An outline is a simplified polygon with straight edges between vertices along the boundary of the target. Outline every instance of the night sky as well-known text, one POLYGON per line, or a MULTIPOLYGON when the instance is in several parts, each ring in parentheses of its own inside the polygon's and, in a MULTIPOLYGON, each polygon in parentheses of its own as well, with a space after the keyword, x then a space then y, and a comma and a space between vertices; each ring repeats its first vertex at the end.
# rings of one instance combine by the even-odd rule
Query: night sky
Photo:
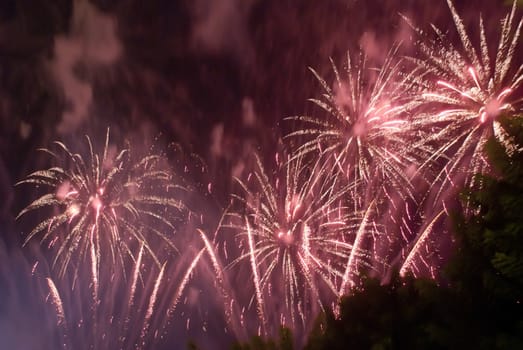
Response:
MULTIPOLYGON (((368 66, 379 67, 394 44, 401 43, 397 55, 415 55, 412 30, 400 14, 410 18, 416 26, 428 31, 431 23, 448 32, 451 39, 459 40, 445 0, 150 0, 55 0, 0 0, 0 338, 6 349, 54 349, 64 341, 72 348, 86 346, 76 344, 88 332, 63 336, 62 329, 58 326, 45 281, 52 259, 52 251, 35 241, 23 247, 24 235, 39 221, 38 214, 15 220, 16 215, 35 198, 34 187, 14 185, 32 172, 50 166, 49 157, 36 149, 49 147, 58 139, 77 151, 85 151, 85 135, 89 135, 95 145, 102 146, 109 127, 111 142, 144 152, 153 149, 166 154, 173 168, 183 173, 192 192, 187 200, 192 210, 203 215, 202 228, 212 231, 216 227, 234 186, 233 177, 245 178, 251 169, 254 152, 269 164, 282 146, 282 138, 296 127, 287 117, 322 112, 306 99, 321 96, 321 87, 309 67, 331 82, 332 69, 329 59, 340 63, 347 51, 366 53, 368 66), (36 261, 40 261, 40 272, 30 273, 36 261)), ((227 329, 211 263, 207 263, 187 289, 185 299, 197 298, 176 312, 166 336, 151 348, 183 348, 190 338, 203 348, 224 348, 237 338, 252 334, 227 329)), ((508 10, 500 1, 455 1, 456 7, 476 39, 478 12, 488 14, 484 19, 487 31, 496 35, 500 16, 508 10)), ((189 251, 193 247, 187 231, 181 244, 189 251)), ((239 288, 241 282, 233 279, 229 288, 239 288)), ((74 292, 64 303, 75 303, 74 292)), ((129 332, 140 332, 140 327, 130 327, 129 332)), ((71 318, 82 318, 71 311, 71 318)))

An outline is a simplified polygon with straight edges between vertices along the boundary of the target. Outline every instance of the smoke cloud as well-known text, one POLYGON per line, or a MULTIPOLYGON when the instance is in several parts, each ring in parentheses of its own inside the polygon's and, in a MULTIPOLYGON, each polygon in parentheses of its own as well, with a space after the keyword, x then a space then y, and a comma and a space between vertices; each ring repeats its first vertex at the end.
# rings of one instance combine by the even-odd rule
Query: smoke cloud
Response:
POLYGON ((50 64, 50 71, 57 83, 61 85, 67 105, 57 129, 59 133, 65 133, 73 131, 81 125, 87 118, 93 95, 92 86, 89 80, 89 74, 96 74, 96 67, 114 64, 120 56, 122 50, 120 42, 116 35, 116 21, 111 17, 102 13, 86 0, 75 0, 73 6, 73 13, 71 21, 71 29, 69 34, 55 37, 54 46, 54 57, 50 64), (80 75, 78 71, 82 69, 85 70, 85 74, 80 75))
POLYGON ((220 1, 208 0, 196 0, 191 2, 191 9, 193 16, 192 36, 191 40, 195 49, 212 54, 221 54, 225 53, 232 54, 243 63, 247 62, 253 53, 252 43, 250 41, 247 28, 248 18, 252 8, 257 0, 224 0, 220 1))

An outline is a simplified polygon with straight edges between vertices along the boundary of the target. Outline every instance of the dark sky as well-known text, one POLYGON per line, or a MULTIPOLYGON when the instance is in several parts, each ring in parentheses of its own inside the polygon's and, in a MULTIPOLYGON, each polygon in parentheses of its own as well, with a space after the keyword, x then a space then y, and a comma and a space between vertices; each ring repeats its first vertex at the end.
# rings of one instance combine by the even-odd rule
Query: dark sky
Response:
MULTIPOLYGON (((203 163, 206 170, 190 179, 201 193, 200 201, 212 223, 217 221, 223 208, 227 205, 233 176, 245 176, 250 158, 255 151, 267 159, 272 157, 282 137, 292 131, 292 123, 284 121, 285 117, 306 114, 316 111, 307 98, 320 96, 320 87, 308 67, 327 77, 332 73, 328 57, 339 63, 347 50, 365 52, 371 65, 379 66, 394 43, 402 42, 399 55, 413 54, 412 31, 399 14, 404 14, 421 28, 428 29, 430 23, 449 31, 451 38, 457 38, 445 0, 222 0, 75 0, 0 0, 0 301, 0 339, 6 334, 14 334, 11 348, 53 348, 47 343, 32 344, 31 339, 45 338, 45 326, 32 338, 24 338, 24 332, 15 333, 16 325, 37 329, 50 320, 37 299, 36 283, 28 278, 30 267, 40 253, 21 248, 23 226, 13 220, 17 213, 34 198, 29 188, 14 187, 15 183, 34 170, 48 166, 47 157, 35 150, 59 139, 73 146, 84 142, 83 135, 89 134, 95 142, 101 143, 108 127, 115 143, 127 141, 137 148, 181 146, 184 160, 172 159, 196 167, 203 163)), ((478 10, 486 14, 486 28, 497 28, 499 1, 477 1, 456 1, 456 7, 475 34, 478 10)), ((213 344, 212 335, 204 341, 213 344)), ((168 343, 180 342, 169 338, 168 343)))

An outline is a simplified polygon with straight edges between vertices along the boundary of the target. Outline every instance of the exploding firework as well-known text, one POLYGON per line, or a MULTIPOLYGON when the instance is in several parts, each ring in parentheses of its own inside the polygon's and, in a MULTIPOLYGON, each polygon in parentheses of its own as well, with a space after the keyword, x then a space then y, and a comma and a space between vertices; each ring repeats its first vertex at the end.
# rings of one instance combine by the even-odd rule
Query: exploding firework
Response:
POLYGON ((148 155, 134 162, 129 146, 118 153, 109 144, 109 130, 101 155, 95 153, 90 137, 86 137, 89 150, 89 157, 86 161, 79 153, 73 153, 64 143, 56 142, 57 152, 46 149, 42 150, 54 158, 58 164, 46 170, 36 171, 20 182, 43 186, 50 190, 21 211, 18 217, 34 210, 49 207, 51 215, 38 224, 26 237, 25 243, 42 234, 41 242, 48 241, 50 246, 56 246, 56 252, 53 263, 62 277, 70 266, 74 271, 73 282, 78 276, 78 271, 82 261, 89 260, 95 300, 97 299, 100 264, 104 262, 104 270, 108 273, 116 272, 116 266, 120 266, 124 272, 127 260, 136 261, 140 246, 155 260, 157 265, 161 265, 152 246, 168 247, 175 249, 171 239, 176 229, 176 221, 184 209, 181 201, 175 198, 184 189, 173 182, 173 176, 163 165, 163 158, 158 155, 148 155))
POLYGON ((426 171, 425 179, 430 178, 423 217, 425 222, 416 236, 403 250, 405 257, 400 267, 400 273, 404 274, 408 271, 417 275, 429 269, 434 277, 434 262, 428 256, 433 255, 443 238, 434 239, 435 231, 442 237, 448 212, 447 206, 453 206, 455 192, 464 186, 475 186, 473 174, 488 172, 489 166, 483 154, 484 145, 491 136, 504 143, 509 152, 515 148, 499 121, 501 115, 509 116, 521 111, 518 90, 523 80, 523 65, 515 68, 513 64, 523 22, 516 20, 516 3, 501 22, 501 33, 494 58, 490 53, 486 30, 481 16, 479 22, 479 52, 473 43, 458 12, 451 1, 447 1, 460 42, 457 46, 438 28, 433 26, 436 39, 425 39, 428 35, 423 30, 411 25, 421 39, 416 43, 421 57, 410 57, 420 74, 413 77, 421 90, 416 100, 418 105, 413 124, 416 129, 430 131, 423 141, 427 149, 432 149, 431 156, 426 158, 421 168, 426 171))
POLYGON ((237 234, 238 244, 242 252, 231 264, 228 269, 247 267, 253 287, 251 302, 255 300, 258 317, 261 322, 261 333, 272 332, 269 326, 290 324, 295 327, 300 324, 306 327, 310 316, 337 301, 341 287, 349 284, 359 268, 368 264, 372 254, 366 250, 352 246, 363 226, 367 234, 378 235, 378 229, 370 224, 362 223, 361 216, 353 213, 344 202, 344 195, 348 189, 338 186, 336 177, 328 177, 320 162, 306 163, 301 157, 282 160, 277 155, 276 160, 277 170, 272 175, 267 173, 258 157, 256 157, 256 168, 249 176, 246 183, 238 179, 243 194, 233 196, 240 202, 242 209, 227 214, 231 221, 229 225, 237 234))
MULTIPOLYGON (((461 177, 469 185, 473 175, 487 171, 488 166, 483 156, 483 147, 488 138, 493 136, 506 145, 508 150, 513 149, 507 134, 497 119, 501 115, 508 115, 520 112, 520 98, 517 93, 523 79, 523 65, 514 68, 513 63, 521 32, 523 21, 515 19, 516 1, 511 10, 501 21, 501 32, 495 58, 490 53, 486 30, 481 16, 479 22, 479 52, 475 46, 466 30, 462 19, 451 1, 446 0, 462 45, 454 45, 439 28, 433 27, 437 40, 420 40, 417 44, 423 58, 410 58, 424 72, 417 81, 422 87, 423 91, 419 98, 422 110, 415 123, 419 128, 430 129, 436 131, 425 141, 434 148, 433 155, 427 161, 439 159, 447 164, 439 171, 433 184, 440 182, 438 196, 450 185, 460 185, 453 183, 461 177)), ((423 30, 413 27, 420 37, 427 36, 423 30)))
POLYGON ((408 195, 413 196, 410 180, 415 173, 423 155, 423 148, 406 148, 405 144, 412 131, 406 118, 411 107, 411 102, 408 98, 410 93, 410 76, 416 72, 405 74, 401 72, 401 62, 394 59, 398 49, 397 45, 389 53, 381 69, 371 69, 366 66, 366 58, 360 54, 355 60, 348 52, 345 68, 346 77, 342 77, 333 61, 331 62, 335 77, 333 88, 313 70, 312 71, 324 90, 323 99, 310 100, 327 112, 326 117, 302 116, 290 118, 307 126, 293 132, 288 137, 310 137, 297 150, 298 156, 317 151, 326 163, 332 164, 332 172, 341 172, 348 181, 358 185, 353 187, 352 193, 355 201, 361 208, 369 204, 384 186, 392 185, 408 195))

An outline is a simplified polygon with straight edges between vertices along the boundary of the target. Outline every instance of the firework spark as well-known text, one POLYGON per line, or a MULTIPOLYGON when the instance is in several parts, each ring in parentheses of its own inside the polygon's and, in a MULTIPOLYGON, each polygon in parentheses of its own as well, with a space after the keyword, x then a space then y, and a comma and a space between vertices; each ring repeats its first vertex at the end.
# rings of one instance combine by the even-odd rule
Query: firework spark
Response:
POLYGON ((242 263, 249 266, 254 289, 251 298, 256 301, 257 312, 261 323, 261 333, 270 332, 267 328, 270 319, 275 322, 305 325, 311 312, 316 308, 323 309, 339 297, 339 286, 354 275, 345 272, 347 262, 351 260, 351 271, 368 263, 371 254, 366 249, 353 247, 354 236, 361 224, 360 216, 351 212, 344 203, 344 195, 349 188, 339 186, 335 177, 328 177, 320 163, 306 164, 301 157, 283 161, 276 157, 278 171, 272 177, 266 173, 260 159, 256 156, 256 170, 251 173, 247 182, 238 181, 244 194, 233 196, 241 203, 242 211, 228 213, 232 223, 228 226, 236 231, 243 253, 231 263, 230 268, 242 263), (283 303, 277 311, 279 320, 273 318, 274 295, 281 295, 283 303))
POLYGON ((124 271, 126 258, 136 262, 135 252, 141 247, 160 265, 156 254, 150 242, 160 242, 175 249, 172 239, 175 229, 175 216, 183 211, 183 203, 174 197, 184 188, 173 183, 171 173, 162 167, 162 157, 158 155, 148 155, 134 163, 130 148, 125 148, 117 155, 109 145, 109 130, 105 139, 105 144, 101 155, 94 152, 91 140, 88 136, 89 157, 87 161, 79 154, 72 153, 66 145, 60 142, 55 142, 59 151, 43 150, 53 156, 59 164, 46 170, 36 171, 19 183, 28 183, 49 188, 50 192, 43 195, 20 212, 19 217, 31 211, 48 207, 52 208, 52 215, 41 222, 27 235, 25 242, 32 240, 37 235, 42 234, 41 241, 50 241, 50 246, 58 245, 52 266, 57 266, 59 275, 63 276, 68 268, 74 266, 74 279, 78 278, 79 262, 90 259, 94 298, 98 300, 99 278, 101 261, 107 262, 106 272, 111 273, 113 266, 120 266, 124 271))

